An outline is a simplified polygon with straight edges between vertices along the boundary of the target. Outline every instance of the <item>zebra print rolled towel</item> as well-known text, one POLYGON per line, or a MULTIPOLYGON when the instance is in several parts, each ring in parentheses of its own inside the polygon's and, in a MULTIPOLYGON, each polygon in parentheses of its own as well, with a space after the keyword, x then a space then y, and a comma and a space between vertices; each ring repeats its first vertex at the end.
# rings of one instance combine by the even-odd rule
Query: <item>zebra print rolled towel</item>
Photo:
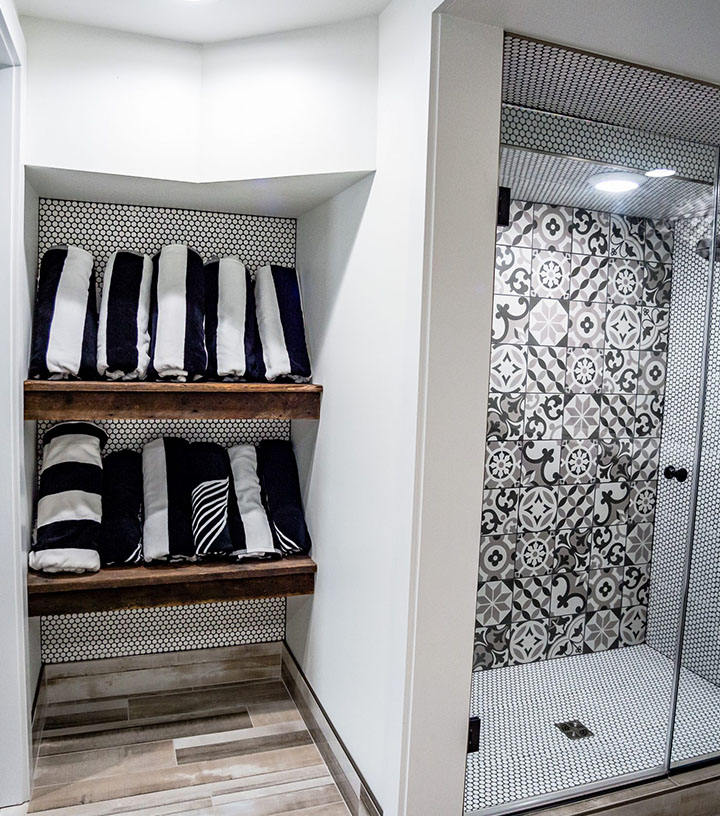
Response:
POLYGON ((291 441, 267 440, 261 442, 258 447, 258 473, 273 534, 277 545, 285 555, 310 552, 311 547, 311 539, 306 525, 296 462, 291 441))
POLYGON ((152 261, 150 257, 136 252, 116 251, 109 258, 106 267, 100 309, 97 344, 97 368, 99 374, 113 380, 119 379, 126 380, 145 379, 148 370, 150 341, 149 328, 150 292, 152 280, 152 261))
POLYGON ((257 457, 255 445, 244 444, 232 447, 228 451, 233 477, 230 518, 233 547, 233 557, 239 560, 252 559, 271 559, 280 557, 282 553, 275 545, 262 499, 260 484, 257 471, 257 457))
POLYGON ((97 312, 97 296, 93 273, 93 256, 81 248, 66 246, 48 249, 43 256, 40 264, 34 314, 32 347, 29 374, 30 378, 57 379, 80 378, 91 379, 96 378, 97 312))
POLYGON ((233 548, 230 531, 229 516, 231 470, 227 451, 219 444, 204 442, 190 444, 191 501, 192 529, 195 553, 198 558, 226 555, 232 553, 233 548))
POLYGON ((156 439, 145 445, 142 452, 144 504, 143 553, 145 562, 195 560, 191 521, 191 501, 189 443, 181 438, 168 437, 156 439))
POLYGON ((160 377, 180 380, 197 379, 205 374, 207 363, 204 329, 204 278, 202 260, 198 253, 184 245, 175 244, 163 247, 153 258, 153 274, 151 290, 151 373, 160 377))
POLYGON ((33 546, 29 558, 29 567, 48 572, 74 572, 97 571, 100 566, 98 546, 102 512, 101 490, 103 473, 101 451, 107 439, 105 432, 90 422, 65 422, 53 426, 43 437, 44 444, 38 495, 37 518, 33 546))
POLYGON ((205 266, 205 328, 208 359, 207 378, 221 378, 229 380, 246 379, 258 379, 262 358, 257 330, 253 282, 243 263, 236 256, 210 260, 205 266))
POLYGON ((297 382, 308 382, 311 377, 311 368, 306 341, 304 321, 298 278, 294 269, 273 265, 266 265, 256 271, 255 291, 258 325, 266 379, 272 381, 278 378, 288 378, 297 382))
POLYGON ((142 529, 141 516, 143 496, 143 484, 142 457, 140 453, 130 450, 122 450, 108 454, 103 463, 102 518, 99 539, 99 549, 102 565, 139 564, 142 560, 142 529))

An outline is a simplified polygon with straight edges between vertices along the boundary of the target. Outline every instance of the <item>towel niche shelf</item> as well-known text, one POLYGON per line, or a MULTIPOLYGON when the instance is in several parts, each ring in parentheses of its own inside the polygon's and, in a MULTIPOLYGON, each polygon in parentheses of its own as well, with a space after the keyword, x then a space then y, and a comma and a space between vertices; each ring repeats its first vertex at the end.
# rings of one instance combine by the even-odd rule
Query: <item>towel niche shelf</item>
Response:
POLYGON ((205 382, 193 383, 25 380, 24 387, 25 404, 24 415, 26 420, 51 419, 55 420, 142 419, 319 419, 323 386, 312 384, 245 383, 205 382))
POLYGON ((291 556, 278 561, 216 564, 151 565, 133 567, 102 568, 98 573, 78 575, 67 574, 49 575, 30 572, 27 579, 29 616, 69 614, 155 606, 167 606, 312 594, 317 566, 308 556, 291 556))

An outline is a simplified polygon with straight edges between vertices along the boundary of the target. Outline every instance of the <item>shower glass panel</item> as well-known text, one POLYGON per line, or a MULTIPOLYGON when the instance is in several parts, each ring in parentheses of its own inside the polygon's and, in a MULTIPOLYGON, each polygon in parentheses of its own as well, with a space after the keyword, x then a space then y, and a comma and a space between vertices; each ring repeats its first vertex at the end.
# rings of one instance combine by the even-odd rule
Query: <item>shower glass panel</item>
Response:
POLYGON ((671 579, 686 584, 683 614, 680 623, 677 670, 678 688, 669 760, 672 767, 718 758, 720 754, 720 523, 717 518, 720 501, 720 297, 718 229, 717 205, 715 212, 688 224, 681 238, 684 244, 681 248, 688 270, 688 286, 672 296, 678 300, 678 312, 685 314, 685 320, 671 318, 670 336, 677 346, 687 343, 691 334, 700 334, 703 314, 707 318, 702 327, 705 344, 702 352, 683 355, 684 374, 668 379, 668 400, 675 389, 679 403, 699 417, 693 440, 687 432, 672 451, 672 466, 686 468, 692 475, 691 491, 685 490, 672 503, 692 511, 688 537, 688 553, 683 565, 684 577, 676 568, 671 579), (685 392, 687 376, 702 380, 700 401, 692 398, 695 391, 685 392), (713 271, 711 286, 705 285, 710 263, 713 271), (704 296, 709 300, 707 306, 699 302, 704 296))
POLYGON ((720 408, 720 293, 715 292, 717 336, 710 335, 708 398, 715 387, 714 409, 706 399, 703 425, 704 362, 715 216, 717 157, 715 148, 504 104, 499 184, 511 188, 510 224, 497 232, 490 382, 471 711, 480 721, 480 748, 467 756, 465 813, 518 813, 547 803, 668 773, 671 747, 673 763, 720 751, 720 666, 720 533, 713 535, 713 491, 720 489, 720 408), (612 171, 640 175, 640 187, 620 195, 597 191, 592 179, 612 171), (703 431, 698 497, 706 490, 708 511, 692 522, 700 427, 703 431), (670 178, 645 178, 644 171, 656 165, 660 138, 666 165, 679 169, 670 178), (686 572, 704 588, 688 601, 681 662, 677 659, 686 609, 686 572), (698 719, 703 719, 705 735, 698 738, 698 719))

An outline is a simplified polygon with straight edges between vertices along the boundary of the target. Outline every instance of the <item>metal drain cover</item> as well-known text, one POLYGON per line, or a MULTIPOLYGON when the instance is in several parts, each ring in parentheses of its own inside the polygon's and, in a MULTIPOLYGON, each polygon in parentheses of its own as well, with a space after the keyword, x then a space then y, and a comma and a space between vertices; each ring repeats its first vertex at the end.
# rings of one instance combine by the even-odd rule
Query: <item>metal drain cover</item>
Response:
POLYGON ((594 736, 592 732, 578 720, 571 720, 566 722, 555 723, 555 726, 567 737, 572 740, 581 739, 594 736))

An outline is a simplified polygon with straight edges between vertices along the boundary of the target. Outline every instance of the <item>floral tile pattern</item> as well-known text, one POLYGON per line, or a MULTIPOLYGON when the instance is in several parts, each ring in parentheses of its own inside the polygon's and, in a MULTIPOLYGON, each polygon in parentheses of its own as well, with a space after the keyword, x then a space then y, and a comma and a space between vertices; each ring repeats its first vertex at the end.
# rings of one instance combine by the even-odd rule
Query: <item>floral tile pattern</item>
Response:
POLYGON ((508 227, 498 229, 492 331, 492 349, 478 589, 474 668, 480 670, 642 644, 645 639, 667 352, 675 224, 513 200, 508 227))

